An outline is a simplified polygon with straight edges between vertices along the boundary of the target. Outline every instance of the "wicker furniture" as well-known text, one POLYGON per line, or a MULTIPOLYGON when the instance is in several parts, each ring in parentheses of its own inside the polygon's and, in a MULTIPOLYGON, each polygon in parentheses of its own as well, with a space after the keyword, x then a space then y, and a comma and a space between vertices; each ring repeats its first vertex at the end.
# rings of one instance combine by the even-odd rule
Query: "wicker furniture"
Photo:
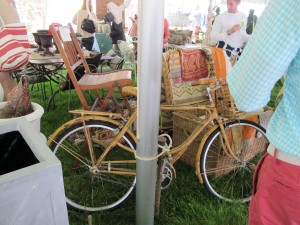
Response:
MULTIPOLYGON (((163 53, 162 62, 162 72, 161 95, 161 104, 176 105, 189 105, 203 103, 208 101, 208 98, 205 89, 208 86, 206 85, 191 86, 191 82, 187 82, 180 80, 182 75, 181 72, 181 66, 185 63, 180 58, 180 53, 184 51, 190 51, 177 48, 163 53)), ((210 50, 204 48, 200 50, 205 57, 205 61, 207 68, 207 76, 214 77, 215 75, 214 63, 212 54, 210 50)), ((172 112, 168 111, 162 111, 160 118, 160 127, 163 129, 169 129, 173 127, 173 117, 172 112)))
MULTIPOLYGON (((202 111, 198 111, 194 110, 190 112, 184 111, 174 112, 173 115, 173 144, 174 146, 178 146, 182 144, 197 127, 203 125, 203 122, 205 118, 205 116, 200 116, 201 112, 202 111)), ((180 159, 188 164, 193 167, 195 167, 196 153, 197 155, 198 148, 201 141, 204 135, 214 124, 212 123, 208 125, 188 147, 186 151, 181 155, 180 159)))

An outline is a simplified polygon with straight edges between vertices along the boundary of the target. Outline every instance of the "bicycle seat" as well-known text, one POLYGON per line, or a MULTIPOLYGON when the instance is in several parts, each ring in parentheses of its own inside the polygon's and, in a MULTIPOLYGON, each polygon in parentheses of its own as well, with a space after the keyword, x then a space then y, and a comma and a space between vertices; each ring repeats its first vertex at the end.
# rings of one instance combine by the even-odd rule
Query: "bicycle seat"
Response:
POLYGON ((126 86, 122 88, 122 94, 124 94, 126 96, 130 95, 133 96, 137 96, 137 87, 130 86, 126 86))

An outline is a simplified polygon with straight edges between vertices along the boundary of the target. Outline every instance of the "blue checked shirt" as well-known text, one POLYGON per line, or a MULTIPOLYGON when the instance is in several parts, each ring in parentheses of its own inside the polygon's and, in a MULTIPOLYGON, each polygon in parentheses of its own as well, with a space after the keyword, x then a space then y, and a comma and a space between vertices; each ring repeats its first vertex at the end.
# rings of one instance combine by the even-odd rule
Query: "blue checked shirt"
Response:
POLYGON ((271 0, 265 9, 240 59, 231 72, 228 74, 227 79, 231 93, 236 102, 238 109, 249 112, 260 108, 266 105, 270 99, 271 90, 278 79, 285 74, 285 90, 283 99, 277 108, 270 122, 267 133, 267 136, 272 144, 282 151, 295 156, 300 157, 300 50, 300 0, 271 0))

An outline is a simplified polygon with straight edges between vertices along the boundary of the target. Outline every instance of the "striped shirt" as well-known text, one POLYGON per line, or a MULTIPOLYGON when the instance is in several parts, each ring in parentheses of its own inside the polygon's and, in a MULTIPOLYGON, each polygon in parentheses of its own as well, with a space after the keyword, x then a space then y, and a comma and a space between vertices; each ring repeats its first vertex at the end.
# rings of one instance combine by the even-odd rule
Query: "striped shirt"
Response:
POLYGON ((267 133, 267 136, 272 144, 285 153, 300 157, 300 50, 300 0, 271 0, 265 9, 259 20, 257 25, 240 59, 231 72, 228 74, 227 79, 231 93, 236 102, 238 109, 245 111, 253 111, 266 105, 270 99, 270 93, 276 81, 285 75, 285 90, 283 98, 276 110, 270 122, 267 133))

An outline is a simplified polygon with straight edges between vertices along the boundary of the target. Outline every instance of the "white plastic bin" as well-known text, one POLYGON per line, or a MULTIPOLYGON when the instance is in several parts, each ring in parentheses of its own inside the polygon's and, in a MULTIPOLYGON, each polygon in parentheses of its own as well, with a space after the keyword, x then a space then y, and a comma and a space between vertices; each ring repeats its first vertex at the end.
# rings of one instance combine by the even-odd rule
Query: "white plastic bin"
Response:
POLYGON ((60 162, 45 143, 24 118, 21 117, 17 119, 4 121, 0 121, 0 147, 1 145, 0 157, 0 224, 7 225, 65 225, 69 224, 63 184, 62 170, 60 162))

